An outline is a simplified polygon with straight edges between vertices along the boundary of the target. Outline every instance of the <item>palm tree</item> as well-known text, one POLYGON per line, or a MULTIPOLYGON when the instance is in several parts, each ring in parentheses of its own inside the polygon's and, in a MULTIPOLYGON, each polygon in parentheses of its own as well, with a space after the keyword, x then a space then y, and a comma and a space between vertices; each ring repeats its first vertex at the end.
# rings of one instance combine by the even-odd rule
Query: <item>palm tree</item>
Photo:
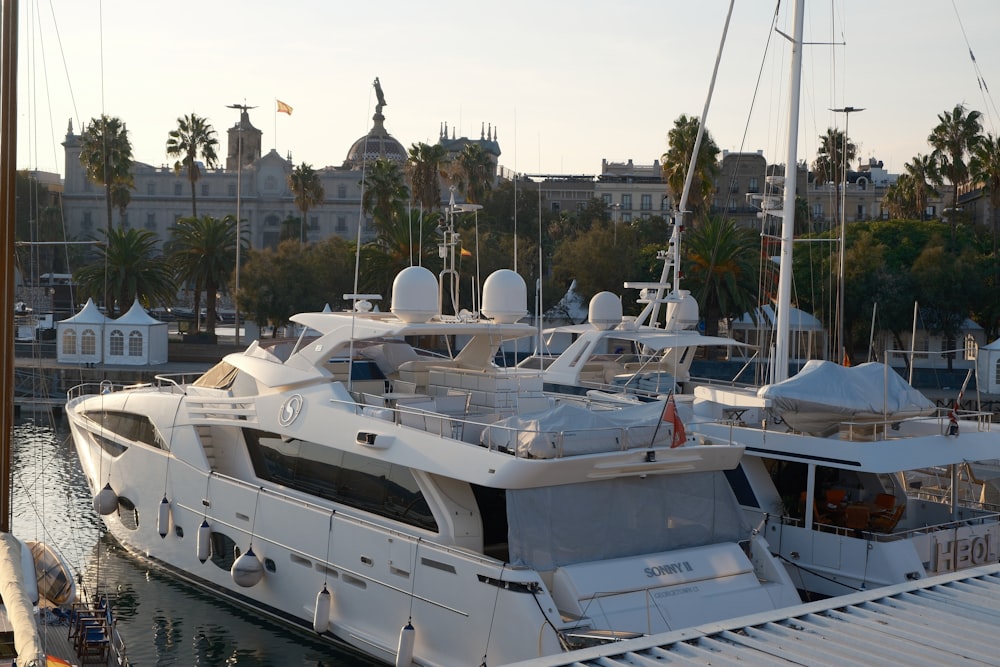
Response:
POLYGON ((910 174, 905 173, 898 176, 897 180, 888 187, 883 198, 883 202, 886 207, 891 218, 897 219, 909 217, 921 217, 917 212, 921 211, 917 203, 913 178, 910 174))
MULTIPOLYGON (((676 200, 681 196, 698 131, 699 119, 682 114, 674 123, 674 127, 668 132, 668 151, 661 156, 662 171, 668 187, 668 191, 676 200)), ((688 197, 687 208, 694 213, 696 218, 705 213, 710 203, 719 169, 717 158, 719 150, 707 129, 703 135, 695 166, 691 190, 688 197)))
POLYGON ((918 154, 908 163, 904 164, 905 172, 910 177, 916 217, 922 218, 927 208, 929 195, 940 196, 934 185, 940 184, 941 180, 937 163, 932 155, 927 156, 918 154))
POLYGON ((426 211, 433 211, 440 207, 441 203, 440 180, 442 173, 442 167, 448 160, 446 149, 441 144, 429 145, 425 143, 412 144, 409 152, 408 167, 410 174, 414 197, 426 211))
POLYGON ((137 297, 146 307, 172 302, 175 293, 174 272, 170 263, 156 252, 158 237, 147 229, 113 229, 106 234, 105 243, 99 246, 97 260, 77 271, 75 278, 83 292, 90 295, 110 294, 114 297, 113 301, 105 300, 105 305, 110 315, 122 314, 137 297))
POLYGON ((197 218, 196 201, 196 183, 201 177, 201 168, 198 162, 199 154, 209 168, 215 168, 218 164, 216 149, 218 142, 215 131, 207 120, 193 113, 179 118, 177 128, 169 132, 166 147, 167 156, 182 158, 174 164, 174 170, 178 175, 183 171, 191 184, 192 216, 197 218))
POLYGON ((104 186, 107 212, 106 234, 110 234, 112 227, 112 209, 114 204, 121 210, 122 216, 130 198, 129 190, 134 189, 134 181, 131 171, 133 161, 131 144, 126 126, 119 118, 103 115, 99 118, 91 119, 81 137, 80 161, 87 175, 93 182, 104 186))
POLYGON ((463 192, 467 201, 474 204, 482 204, 492 190, 492 181, 495 170, 492 160, 479 144, 470 144, 466 145, 456 160, 455 178, 457 187, 463 192))
POLYGON ((817 157, 813 166, 816 185, 822 185, 827 182, 831 182, 835 185, 834 218, 835 224, 840 224, 841 217, 840 208, 840 188, 844 181, 844 172, 845 166, 850 164, 856 156, 856 145, 841 131, 834 128, 828 128, 826 134, 820 136, 820 142, 817 152, 817 157))
POLYGON ((381 157, 375 159, 365 176, 363 183, 362 206, 365 213, 372 215, 377 226, 384 227, 391 225, 393 220, 404 215, 403 203, 409 198, 409 191, 405 184, 403 173, 398 163, 381 157))
POLYGON ((977 144, 972 153, 972 157, 970 161, 970 172, 972 179, 981 184, 983 188, 987 192, 990 204, 989 213, 989 219, 991 223, 993 240, 993 254, 995 260, 998 249, 998 225, 1000 221, 997 215, 997 210, 1000 206, 1000 138, 988 132, 977 144))
POLYGON ((302 213, 302 224, 300 230, 300 243, 304 241, 304 229, 307 223, 309 210, 322 203, 325 197, 325 192, 320 181, 319 176, 312 166, 306 163, 302 164, 294 168, 287 178, 288 184, 294 195, 294 200, 296 205, 302 213))
POLYGON ((939 123, 928 137, 928 141, 933 148, 933 156, 939 166, 940 173, 949 180, 953 188, 951 213, 948 217, 952 232, 952 242, 955 241, 958 211, 958 186, 969 178, 969 169, 965 157, 975 150, 980 138, 981 127, 980 112, 973 110, 967 112, 964 104, 957 104, 951 112, 943 112, 938 115, 939 123))
POLYGON ((170 231, 172 237, 168 247, 170 260, 181 280, 195 282, 194 306, 196 317, 200 310, 201 289, 206 291, 206 319, 205 330, 210 336, 215 334, 217 292, 227 285, 236 267, 237 230, 235 216, 228 215, 221 219, 206 215, 200 217, 180 218, 170 231))
POLYGON ((738 317, 755 309, 758 304, 757 288, 759 283, 761 254, 759 233, 752 229, 739 226, 734 220, 711 215, 703 224, 694 228, 685 238, 686 260, 685 285, 696 298, 705 321, 705 334, 716 336, 720 319, 738 317))

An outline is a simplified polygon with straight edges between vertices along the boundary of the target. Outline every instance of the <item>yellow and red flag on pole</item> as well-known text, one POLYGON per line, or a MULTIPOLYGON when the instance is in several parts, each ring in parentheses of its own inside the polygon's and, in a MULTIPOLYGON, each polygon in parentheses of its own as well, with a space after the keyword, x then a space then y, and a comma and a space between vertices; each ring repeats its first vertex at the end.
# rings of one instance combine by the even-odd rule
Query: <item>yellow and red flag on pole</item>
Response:
POLYGON ((276 99, 277 107, 277 112, 284 113, 291 115, 293 111, 293 108, 285 102, 276 99))

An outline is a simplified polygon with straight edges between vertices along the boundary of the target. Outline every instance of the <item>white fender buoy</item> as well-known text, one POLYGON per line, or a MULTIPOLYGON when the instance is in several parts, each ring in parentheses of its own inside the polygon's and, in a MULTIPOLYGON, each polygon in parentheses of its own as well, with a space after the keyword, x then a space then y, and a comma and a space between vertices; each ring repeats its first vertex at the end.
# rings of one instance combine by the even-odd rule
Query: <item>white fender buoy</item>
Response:
POLYGON ((321 634, 325 633, 329 626, 329 616, 331 608, 332 597, 325 584, 323 588, 317 595, 316 599, 313 623, 313 628, 316 633, 321 634))
POLYGON ((397 648, 396 667, 410 667, 412 662, 413 652, 415 640, 415 630, 411 622, 408 621, 406 625, 401 629, 397 648))
POLYGON ((241 587, 248 588, 257 584, 263 576, 264 571, 263 566, 250 547, 250 548, 236 559, 231 569, 231 575, 235 583, 241 587))
POLYGON ((165 538, 169 530, 170 516, 170 504, 165 494, 158 508, 158 518, 157 520, 158 532, 161 538, 165 538))
POLYGON ((118 504, 118 496, 108 482, 97 495, 93 498, 93 506, 96 512, 103 516, 111 514, 117 510, 118 504))
POLYGON ((204 518, 202 523, 199 527, 197 537, 197 556, 200 562, 204 563, 210 556, 210 548, 211 528, 208 523, 204 518))

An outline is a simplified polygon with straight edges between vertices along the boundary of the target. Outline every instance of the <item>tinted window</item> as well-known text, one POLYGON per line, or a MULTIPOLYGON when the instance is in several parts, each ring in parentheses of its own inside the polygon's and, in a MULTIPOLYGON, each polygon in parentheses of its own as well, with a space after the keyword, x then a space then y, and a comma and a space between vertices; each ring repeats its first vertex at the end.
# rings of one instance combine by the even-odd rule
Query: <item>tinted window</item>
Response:
POLYGON ((85 413, 87 417, 100 425, 104 429, 127 439, 161 449, 167 449, 164 443, 157 433, 151 421, 146 416, 130 413, 107 411, 93 411, 85 413))
POLYGON ((412 474, 408 468, 305 441, 292 439, 284 439, 274 434, 250 429, 244 429, 247 446, 257 476, 281 485, 428 530, 437 531, 436 522, 412 474))

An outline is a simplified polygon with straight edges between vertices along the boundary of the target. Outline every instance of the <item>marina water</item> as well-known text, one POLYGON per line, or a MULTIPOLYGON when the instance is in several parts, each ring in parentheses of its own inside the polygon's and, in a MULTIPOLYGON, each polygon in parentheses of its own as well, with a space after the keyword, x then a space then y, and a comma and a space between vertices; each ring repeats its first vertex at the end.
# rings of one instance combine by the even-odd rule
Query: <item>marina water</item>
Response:
POLYGON ((109 593, 131 664, 141 667, 153 665, 204 666, 278 666, 354 667, 371 663, 259 616, 225 602, 161 572, 125 552, 105 531, 95 511, 63 418, 39 415, 17 421, 13 446, 13 531, 21 540, 46 540, 58 547, 72 568, 83 575, 83 588, 109 593))

